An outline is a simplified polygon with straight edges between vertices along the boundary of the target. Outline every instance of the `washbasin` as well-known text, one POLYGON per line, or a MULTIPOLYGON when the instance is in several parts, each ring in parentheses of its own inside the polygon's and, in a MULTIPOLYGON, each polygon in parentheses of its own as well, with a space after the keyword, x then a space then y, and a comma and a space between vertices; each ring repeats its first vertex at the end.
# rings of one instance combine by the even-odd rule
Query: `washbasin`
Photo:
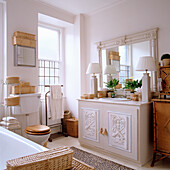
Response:
POLYGON ((130 101, 132 99, 122 98, 101 98, 98 100, 105 101, 130 101))

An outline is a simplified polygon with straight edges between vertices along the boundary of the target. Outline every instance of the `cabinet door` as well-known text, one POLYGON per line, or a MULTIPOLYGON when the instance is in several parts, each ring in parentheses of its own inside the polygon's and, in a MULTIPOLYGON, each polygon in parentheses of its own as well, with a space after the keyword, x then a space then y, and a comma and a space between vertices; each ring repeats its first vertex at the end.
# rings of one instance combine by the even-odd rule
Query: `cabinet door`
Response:
POLYGON ((88 102, 79 102, 79 139, 80 143, 84 144, 97 146, 102 147, 100 146, 101 144, 99 132, 100 126, 100 114, 101 116, 100 109, 100 105, 88 102))
POLYGON ((156 130, 157 146, 157 150, 160 151, 166 152, 169 153, 170 151, 170 103, 166 102, 168 103, 162 102, 155 102, 156 110, 156 130))
POLYGON ((103 114, 108 119, 105 119, 105 127, 107 127, 108 132, 108 136, 106 141, 105 139, 105 146, 107 150, 123 156, 137 160, 137 111, 137 107, 130 106, 116 105, 108 105, 104 107, 108 109, 103 114))

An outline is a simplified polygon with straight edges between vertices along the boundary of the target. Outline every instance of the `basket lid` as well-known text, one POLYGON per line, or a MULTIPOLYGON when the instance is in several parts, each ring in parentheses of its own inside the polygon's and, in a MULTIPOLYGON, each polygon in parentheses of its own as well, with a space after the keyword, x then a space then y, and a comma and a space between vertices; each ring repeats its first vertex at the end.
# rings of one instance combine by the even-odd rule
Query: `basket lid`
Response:
POLYGON ((74 118, 69 118, 71 119, 67 119, 67 121, 78 122, 78 119, 74 118))

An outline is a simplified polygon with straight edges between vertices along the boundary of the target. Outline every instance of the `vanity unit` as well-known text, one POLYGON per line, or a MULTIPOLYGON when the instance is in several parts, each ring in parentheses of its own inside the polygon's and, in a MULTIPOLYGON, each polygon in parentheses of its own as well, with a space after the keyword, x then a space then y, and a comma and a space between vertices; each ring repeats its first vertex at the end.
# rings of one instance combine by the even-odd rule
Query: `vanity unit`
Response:
POLYGON ((125 99, 107 98, 102 98, 100 99, 82 99, 78 100, 79 106, 79 141, 81 145, 87 146, 100 152, 104 152, 107 154, 131 161, 139 165, 143 165, 147 162, 152 159, 153 148, 152 125, 152 103, 129 101, 125 99))

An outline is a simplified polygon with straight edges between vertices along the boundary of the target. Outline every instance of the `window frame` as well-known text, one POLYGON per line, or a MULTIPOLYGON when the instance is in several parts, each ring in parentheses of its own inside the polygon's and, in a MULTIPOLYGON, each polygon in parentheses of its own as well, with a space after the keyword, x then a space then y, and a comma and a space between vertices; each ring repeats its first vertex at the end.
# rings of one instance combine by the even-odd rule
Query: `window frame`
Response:
MULTIPOLYGON (((45 87, 44 88, 43 92, 42 90, 40 91, 41 93, 48 92, 46 91, 50 88, 46 87, 45 86, 46 85, 50 85, 50 81, 49 82, 49 84, 45 84, 45 80, 44 83, 44 85, 41 85, 40 82, 40 77, 44 77, 45 78, 49 77, 50 80, 50 78, 51 77, 53 77, 53 76, 50 76, 50 73, 49 76, 46 76, 45 77, 45 73, 44 71, 44 76, 41 76, 40 73, 40 68, 44 68, 42 67, 40 67, 39 63, 40 61, 49 62, 57 62, 58 64, 58 68, 54 68, 59 70, 57 71, 59 72, 57 76, 54 76, 57 77, 58 77, 58 83, 56 83, 54 80, 54 84, 63 84, 62 81, 63 83, 64 77, 63 79, 64 72, 63 65, 64 67, 63 48, 64 50, 63 44, 64 46, 63 41, 63 35, 64 31, 63 28, 53 25, 49 24, 50 23, 39 22, 38 25, 38 27, 42 27, 48 29, 56 31, 59 31, 59 57, 58 61, 56 58, 56 60, 40 59, 38 56, 38 67, 39 71, 38 76, 39 80, 38 81, 38 87, 43 86, 45 87)), ((39 90, 41 89, 40 87, 39 90)), ((45 67, 45 64, 44 65, 45 67)), ((50 68, 49 69, 50 71, 50 68)))
MULTIPOLYGON (((59 60, 54 60, 56 61, 60 61, 61 63, 62 59, 62 41, 63 37, 62 39, 63 35, 63 29, 61 28, 47 23, 39 22, 38 25, 38 27, 40 27, 52 30, 60 32, 59 33, 59 60)), ((38 59, 39 61, 39 58, 38 59)))

